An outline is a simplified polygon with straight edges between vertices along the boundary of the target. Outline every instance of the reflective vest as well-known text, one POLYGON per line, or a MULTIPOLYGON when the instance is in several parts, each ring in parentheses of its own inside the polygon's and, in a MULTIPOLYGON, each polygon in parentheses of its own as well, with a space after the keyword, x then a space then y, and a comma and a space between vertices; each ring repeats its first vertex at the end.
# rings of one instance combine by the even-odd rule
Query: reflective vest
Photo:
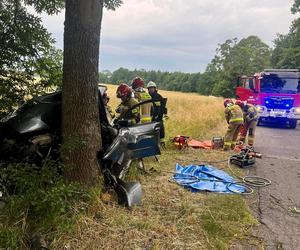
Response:
POLYGON ((150 94, 152 98, 153 102, 153 115, 151 116, 156 117, 157 117, 157 116, 160 112, 164 112, 163 113, 163 114, 167 114, 167 110, 166 108, 162 111, 161 110, 161 100, 163 100, 163 97, 156 91, 150 94))
POLYGON ((120 114, 119 117, 120 117, 126 120, 129 120, 131 124, 132 125, 136 124, 137 119, 138 121, 139 113, 139 107, 137 107, 131 110, 131 112, 126 112, 133 106, 138 104, 138 101, 134 98, 128 98, 127 100, 123 102, 117 107, 116 112, 120 114))
POLYGON ((249 123, 253 121, 257 121, 258 119, 258 113, 254 105, 250 104, 246 104, 248 105, 245 105, 244 110, 244 117, 246 122, 249 123))
POLYGON ((239 124, 243 124, 244 123, 243 112, 240 106, 233 104, 229 104, 225 109, 225 116, 227 123, 239 124))
MULTIPOLYGON (((140 123, 148 123, 152 121, 151 112, 152 107, 152 103, 150 102, 142 105, 141 104, 140 111, 140 123)), ((148 100, 152 100, 150 94, 143 90, 142 92, 137 92, 135 93, 138 100, 141 102, 148 100)))

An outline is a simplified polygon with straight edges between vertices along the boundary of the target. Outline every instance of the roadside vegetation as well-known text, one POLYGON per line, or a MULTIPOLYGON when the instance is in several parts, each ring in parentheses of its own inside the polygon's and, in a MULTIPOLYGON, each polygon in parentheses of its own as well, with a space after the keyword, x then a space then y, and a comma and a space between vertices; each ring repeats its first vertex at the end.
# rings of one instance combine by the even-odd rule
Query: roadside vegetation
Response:
MULTIPOLYGON (((209 139, 216 135, 223 135, 226 127, 224 122, 222 98, 200 96, 196 94, 189 94, 177 92, 159 91, 162 95, 168 98, 169 117, 166 121, 167 137, 166 135, 167 149, 163 150, 158 162, 153 158, 146 159, 145 164, 149 174, 142 173, 133 167, 131 176, 142 183, 144 195, 142 206, 133 208, 129 210, 118 205, 113 193, 101 193, 101 180, 98 188, 92 190, 69 184, 65 184, 59 174, 60 170, 55 163, 46 161, 42 170, 28 171, 29 166, 13 166, 5 171, 13 171, 10 175, 18 185, 18 195, 10 197, 1 211, 0 220, 0 248, 23 249, 30 248, 34 244, 44 243, 52 249, 130 249, 136 249, 140 248, 151 249, 227 249, 234 241, 247 238, 252 226, 257 223, 248 208, 245 199, 238 195, 228 195, 205 193, 192 193, 168 181, 177 162, 182 165, 197 164, 207 161, 216 161, 224 159, 229 155, 222 151, 187 149, 180 152, 172 146, 171 139, 178 134, 183 134, 199 140, 209 139)), ((112 108, 117 106, 118 101, 115 95, 116 86, 108 85, 112 108)), ((227 170, 226 164, 221 163, 214 166, 227 170)))
MULTIPOLYGON (((57 162, 45 160, 40 168, 24 164, 12 164, 0 170, 1 197, 0 202, 0 249, 34 249, 43 247, 54 249, 227 249, 235 240, 248 239, 250 228, 258 223, 251 214, 244 198, 238 195, 226 195, 206 193, 192 193, 168 181, 177 162, 183 165, 196 164, 207 161, 216 161, 226 159, 229 154, 219 151, 199 150, 191 149, 179 151, 172 146, 171 139, 179 133, 201 140, 208 139, 216 135, 223 135, 225 131, 222 98, 175 92, 160 91, 168 100, 169 117, 166 121, 166 132, 167 149, 163 151, 158 163, 152 158, 145 161, 148 174, 138 172, 136 168, 132 168, 131 177, 142 182, 144 194, 143 205, 129 210, 118 205, 113 193, 103 193, 101 176, 93 188, 86 188, 66 181, 62 176, 64 166, 57 162), (11 196, 6 196, 6 191, 10 192, 11 196)), ((0 119, 29 98, 62 86, 63 60, 62 52, 56 49, 49 33, 43 26, 39 16, 42 12, 52 15, 63 10, 65 1, 60 0, 42 1, 5 0, 0 2, 0 45, 0 119), (29 13, 29 8, 33 8, 37 12, 29 13)), ((187 74, 178 72, 170 73, 122 70, 128 75, 110 76, 106 82, 113 82, 128 81, 138 74, 146 80, 155 80, 163 89, 200 93, 204 95, 232 96, 234 81, 238 75, 253 73, 269 66, 284 68, 294 68, 299 66, 300 23, 298 18, 292 24, 288 34, 278 36, 274 43, 275 47, 273 51, 254 35, 240 40, 228 39, 217 47, 216 54, 204 73, 187 74)), ((96 60, 86 59, 95 63, 93 67, 79 67, 78 71, 88 84, 78 84, 79 87, 93 86, 96 90, 98 63, 98 55, 96 60), (81 72, 83 68, 94 69, 88 74, 81 72), (89 80, 92 74, 95 81, 89 80)), ((111 9, 120 7, 122 0, 104 0, 104 7, 111 9)), ((116 108, 115 86, 110 85, 111 105, 116 108)), ((295 0, 292 9, 293 14, 299 13, 300 0, 295 0)), ((214 166, 228 171, 225 162, 214 166)), ((91 98, 74 98, 72 100, 87 101, 91 98)), ((81 52, 74 56, 84 64, 77 55, 88 55, 81 52)), ((78 48, 90 48, 89 43, 78 48)), ((93 121, 86 119, 87 125, 94 121, 93 121)), ((69 22, 76 28, 76 22, 69 22)), ((69 12, 70 17, 77 16, 69 12)), ((88 32, 79 32, 82 36, 88 32)), ((78 39, 85 42, 90 39, 78 39)), ((71 90, 73 81, 69 81, 71 90)), ((88 102, 81 106, 88 107, 88 102)))
MULTIPOLYGON (((63 245, 67 245, 74 249, 205 249, 227 249, 234 241, 247 238, 250 230, 257 222, 251 214, 244 198, 238 195, 228 195, 205 193, 192 193, 169 181, 171 174, 167 172, 173 172, 177 162, 183 165, 196 164, 207 161, 216 161, 228 158, 228 153, 220 151, 190 149, 179 151, 172 146, 171 139, 178 134, 184 134, 200 140, 209 139, 215 135, 223 135, 226 126, 223 117, 223 106, 221 98, 198 96, 200 95, 165 91, 159 91, 162 95, 168 98, 168 119, 166 123, 167 133, 167 149, 163 150, 158 162, 153 158, 146 159, 145 164, 149 174, 144 174, 132 168, 133 178, 138 178, 142 183, 144 195, 142 206, 133 208, 129 210, 118 206, 114 198, 108 195, 101 195, 102 199, 94 216, 84 216, 77 225, 73 234, 65 235, 56 247, 58 249, 63 245)), ((109 85, 108 87, 111 98, 111 104, 114 108, 119 101, 115 98, 115 86, 109 85)), ((215 167, 227 170, 226 164, 219 164, 215 167)))

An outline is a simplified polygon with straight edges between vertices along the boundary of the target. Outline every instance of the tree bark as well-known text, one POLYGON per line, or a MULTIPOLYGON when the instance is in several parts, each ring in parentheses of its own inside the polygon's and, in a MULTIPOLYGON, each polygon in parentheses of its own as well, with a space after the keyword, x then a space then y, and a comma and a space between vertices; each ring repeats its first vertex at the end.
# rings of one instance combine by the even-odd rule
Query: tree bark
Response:
POLYGON ((65 11, 64 50, 63 75, 62 100, 62 133, 63 139, 62 154, 66 169, 64 173, 66 181, 78 182, 87 186, 95 185, 99 176, 99 167, 97 159, 97 152, 102 148, 101 141, 98 102, 98 75, 99 53, 100 34, 103 6, 103 0, 66 0, 65 11))

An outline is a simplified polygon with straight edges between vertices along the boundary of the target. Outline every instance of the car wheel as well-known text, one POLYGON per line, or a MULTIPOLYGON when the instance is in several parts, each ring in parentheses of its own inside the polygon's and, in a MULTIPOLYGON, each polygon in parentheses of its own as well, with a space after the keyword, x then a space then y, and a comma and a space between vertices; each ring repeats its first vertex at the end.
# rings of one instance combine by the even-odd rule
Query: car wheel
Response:
POLYGON ((293 119, 289 120, 289 126, 291 129, 295 129, 297 126, 297 120, 293 119))

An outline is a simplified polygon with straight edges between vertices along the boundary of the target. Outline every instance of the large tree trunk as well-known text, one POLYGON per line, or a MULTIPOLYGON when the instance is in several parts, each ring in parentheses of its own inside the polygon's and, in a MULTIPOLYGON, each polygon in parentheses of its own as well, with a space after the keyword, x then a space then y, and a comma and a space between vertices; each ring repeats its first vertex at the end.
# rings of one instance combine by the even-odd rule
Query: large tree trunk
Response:
POLYGON ((62 113, 62 131, 63 139, 62 156, 67 167, 64 174, 67 181, 73 181, 88 185, 92 185, 96 184, 99 174, 99 167, 96 156, 101 147, 101 139, 99 121, 98 96, 97 90, 100 34, 103 6, 103 0, 66 0, 65 13, 63 78, 63 92, 62 96, 63 100, 62 113))

